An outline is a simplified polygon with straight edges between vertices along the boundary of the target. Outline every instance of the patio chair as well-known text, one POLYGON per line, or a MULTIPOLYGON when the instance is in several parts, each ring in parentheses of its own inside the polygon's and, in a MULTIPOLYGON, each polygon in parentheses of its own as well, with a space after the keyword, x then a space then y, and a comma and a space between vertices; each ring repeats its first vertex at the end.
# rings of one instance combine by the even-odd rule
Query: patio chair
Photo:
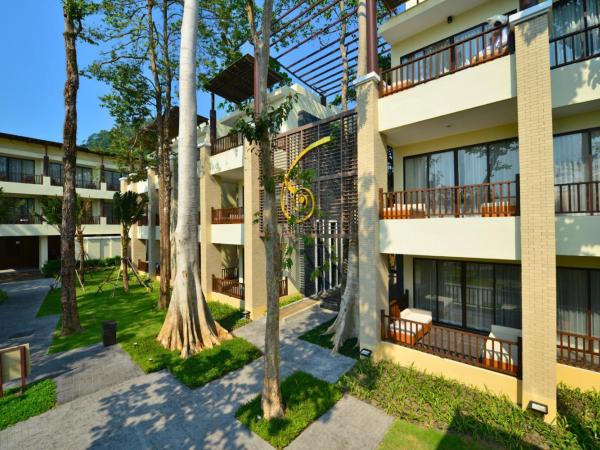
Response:
POLYGON ((516 373, 519 365, 519 350, 518 341, 522 334, 520 329, 513 328, 496 325, 492 325, 488 338, 485 342, 485 346, 482 352, 482 362, 485 366, 507 372, 516 373))
POLYGON ((406 308, 400 314, 400 318, 390 323, 390 335, 395 341, 413 346, 426 334, 430 331, 432 323, 432 312, 414 308, 406 308))

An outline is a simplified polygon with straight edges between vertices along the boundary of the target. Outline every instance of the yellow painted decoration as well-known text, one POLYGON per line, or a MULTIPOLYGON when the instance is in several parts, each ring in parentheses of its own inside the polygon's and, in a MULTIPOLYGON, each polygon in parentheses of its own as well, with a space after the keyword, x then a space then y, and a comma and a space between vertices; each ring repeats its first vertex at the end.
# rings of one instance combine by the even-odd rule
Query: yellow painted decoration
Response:
POLYGON ((291 196, 290 209, 300 214, 295 223, 300 223, 308 221, 314 214, 316 207, 314 195, 311 190, 303 186, 299 187, 290 181, 290 176, 292 171, 302 158, 311 151, 320 146, 331 142, 332 138, 328 136, 317 141, 311 144, 302 151, 295 159, 288 170, 283 180, 280 198, 280 207, 287 221, 291 218, 291 213, 286 206, 286 189, 291 196))

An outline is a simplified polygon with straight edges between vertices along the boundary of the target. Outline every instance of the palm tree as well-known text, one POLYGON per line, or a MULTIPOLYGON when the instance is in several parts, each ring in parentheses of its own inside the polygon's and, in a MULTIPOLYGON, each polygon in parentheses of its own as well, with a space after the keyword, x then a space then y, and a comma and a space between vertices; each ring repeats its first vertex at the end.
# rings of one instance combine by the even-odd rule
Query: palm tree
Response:
POLYGON ((123 274, 123 288, 124 292, 129 292, 128 259, 128 248, 130 241, 129 233, 132 225, 144 217, 147 209, 148 198, 146 194, 141 194, 130 191, 124 193, 116 192, 113 197, 113 210, 116 217, 120 222, 122 227, 121 236, 121 262, 123 274))

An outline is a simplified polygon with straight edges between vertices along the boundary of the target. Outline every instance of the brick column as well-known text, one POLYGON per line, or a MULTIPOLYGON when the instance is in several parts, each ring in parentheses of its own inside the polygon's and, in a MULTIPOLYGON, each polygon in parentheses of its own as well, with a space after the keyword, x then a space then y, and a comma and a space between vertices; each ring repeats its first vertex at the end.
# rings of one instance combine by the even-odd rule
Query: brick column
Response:
POLYGON ((374 349, 380 339, 380 310, 387 308, 388 284, 388 271, 385 257, 380 253, 379 236, 379 217, 378 190, 387 186, 387 159, 386 148, 378 129, 378 84, 379 78, 374 72, 359 78, 355 84, 357 93, 358 129, 358 204, 359 274, 360 330, 360 346, 374 349))
POLYGON ((245 309, 251 313, 252 318, 262 317, 266 312, 267 305, 266 280, 266 261, 264 244, 260 232, 260 223, 255 223, 255 214, 260 211, 259 159, 256 153, 248 150, 248 143, 244 142, 244 163, 244 272, 245 294, 245 309))
POLYGON ((221 200, 221 189, 218 180, 210 174, 210 157, 211 149, 210 145, 204 145, 200 147, 200 210, 201 232, 200 240, 201 256, 201 276, 202 286, 205 294, 208 298, 212 290, 212 275, 220 277, 221 271, 221 255, 219 250, 212 242, 211 230, 212 228, 212 219, 211 208, 219 208, 221 200))
POLYGON ((544 418, 549 421, 556 416, 556 258, 554 195, 552 98, 550 72, 548 11, 552 3, 548 1, 520 12, 511 17, 515 35, 518 108, 520 182, 520 218, 522 277, 522 407, 527 408, 532 401, 548 405, 549 412, 544 418))

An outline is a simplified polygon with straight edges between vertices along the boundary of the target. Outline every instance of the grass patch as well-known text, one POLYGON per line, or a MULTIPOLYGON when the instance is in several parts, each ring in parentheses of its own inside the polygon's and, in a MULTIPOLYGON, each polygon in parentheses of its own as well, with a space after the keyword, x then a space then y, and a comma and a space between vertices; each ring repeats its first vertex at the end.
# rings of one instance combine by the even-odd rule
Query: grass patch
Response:
MULTIPOLYGON (((178 353, 166 350, 155 341, 164 320, 166 312, 157 310, 158 285, 155 283, 153 292, 149 293, 132 279, 129 293, 125 294, 119 286, 115 293, 115 297, 111 299, 112 285, 107 285, 104 292, 96 294, 97 287, 108 272, 104 270, 86 277, 86 292, 77 289, 77 299, 81 323, 84 331, 67 337, 60 336, 60 321, 50 348, 50 353, 60 352, 91 345, 101 342, 103 320, 117 320, 117 338, 123 349, 128 352, 134 361, 147 373, 167 368, 182 382, 191 387, 197 387, 237 369, 259 357, 261 353, 255 346, 240 338, 235 338, 212 349, 206 350, 185 360, 181 360, 178 353)), ((243 316, 243 311, 218 302, 209 302, 209 308, 214 317, 222 326, 230 331, 248 322, 243 316)), ((38 312, 38 316, 61 314, 60 291, 55 289, 48 294, 38 312)))
POLYGON ((281 297, 280 296, 279 302, 280 308, 282 308, 286 306, 301 300, 304 298, 304 295, 300 293, 295 293, 297 294, 292 294, 281 297))
POLYGON ((22 396, 19 388, 10 390, 5 393, 4 397, 0 398, 0 431, 19 422, 26 420, 31 417, 41 414, 50 409, 56 404, 56 387, 54 382, 50 379, 37 382, 29 385, 22 396))
POLYGON ((475 443, 493 443, 508 448, 599 448, 598 431, 598 394, 582 394, 559 386, 559 415, 555 427, 547 424, 530 412, 522 410, 507 398, 494 395, 442 377, 430 375, 412 368, 405 368, 389 362, 374 363, 368 360, 361 360, 339 382, 340 387, 357 397, 378 406, 387 413, 405 421, 430 428, 471 436, 475 443), (580 409, 577 405, 585 404, 590 415, 585 421, 581 416, 581 411, 571 410, 573 415, 572 422, 579 424, 586 432, 578 431, 565 414, 565 402, 560 398, 564 395, 568 395, 574 408, 580 409))
POLYGON ((392 425, 384 438, 380 444, 379 450, 461 450, 477 450, 482 448, 481 445, 475 445, 459 436, 432 429, 428 429, 400 420, 396 420, 392 425))
POLYGON ((4 291, 0 289, 0 304, 4 303, 6 300, 8 296, 8 294, 4 291))
MULTIPOLYGON (((336 318, 334 318, 312 329, 300 336, 301 339, 328 349, 333 349, 333 335, 326 335, 322 334, 332 325, 336 318)), ((355 359, 359 359, 359 350, 356 337, 346 341, 340 348, 340 353, 344 355, 355 359)))
POLYGON ((261 395, 255 398, 237 411, 236 416, 243 424, 274 446, 279 449, 286 447, 306 428, 314 421, 330 409, 343 395, 337 386, 315 378, 305 372, 295 372, 281 383, 282 396, 286 406, 285 418, 268 421, 262 418, 261 395))

